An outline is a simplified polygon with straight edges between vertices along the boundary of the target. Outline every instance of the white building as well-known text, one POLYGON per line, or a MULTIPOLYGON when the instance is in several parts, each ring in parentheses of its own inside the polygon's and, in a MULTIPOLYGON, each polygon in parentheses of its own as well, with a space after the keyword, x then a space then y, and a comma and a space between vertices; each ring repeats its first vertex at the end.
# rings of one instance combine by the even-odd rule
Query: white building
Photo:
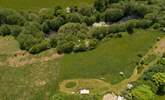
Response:
POLYGON ((80 94, 89 94, 91 92, 87 89, 81 89, 80 92, 80 94))

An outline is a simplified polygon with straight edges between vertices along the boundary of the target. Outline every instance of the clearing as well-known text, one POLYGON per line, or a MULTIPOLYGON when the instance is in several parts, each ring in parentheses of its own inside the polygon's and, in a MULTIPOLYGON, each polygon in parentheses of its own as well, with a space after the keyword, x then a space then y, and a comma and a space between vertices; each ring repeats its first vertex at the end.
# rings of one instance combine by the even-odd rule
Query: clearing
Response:
POLYGON ((57 61, 62 55, 57 54, 55 49, 51 49, 36 55, 32 55, 28 53, 25 51, 20 50, 19 47, 18 42, 11 36, 8 36, 4 37, 0 37, 0 84, 0 99, 5 100, 33 100, 46 100, 53 94, 57 91, 58 83, 58 73, 57 61))
MULTIPOLYGON (((139 63, 142 59, 143 59, 147 60, 148 63, 144 65, 140 66, 143 68, 139 73, 137 67, 138 69, 139 65, 132 66, 134 69, 133 74, 127 79, 122 80, 124 81, 119 82, 116 84, 111 84, 111 82, 107 83, 109 81, 107 81, 105 77, 99 78, 101 77, 96 77, 95 79, 84 79, 91 82, 91 83, 91 84, 81 85, 84 83, 83 79, 72 79, 63 81, 60 85, 60 90, 63 92, 70 93, 74 92, 75 93, 82 88, 86 88, 91 90, 93 94, 94 93, 98 93, 103 94, 110 91, 118 94, 125 89, 126 89, 128 83, 133 82, 131 81, 136 81, 147 68, 152 65, 156 63, 162 54, 165 50, 164 51, 165 44, 164 46, 165 38, 163 38, 153 46, 147 48, 151 48, 143 57, 138 60, 139 63), (73 81, 77 83, 77 85, 75 87, 71 88, 66 88, 65 86, 69 81, 73 81), (94 84, 97 79, 97 81, 99 81, 105 84, 104 86, 99 85, 95 84, 95 88, 91 86, 89 86, 93 83, 91 81, 93 81, 94 84), (154 58, 154 59, 150 59, 153 55, 157 55, 154 58), (95 81, 94 81, 92 80, 96 80, 95 81), (105 82, 106 80, 107 82, 105 82)), ((155 34, 159 34, 154 32, 152 33, 146 33, 145 36, 146 39, 144 40, 147 40, 146 36, 149 36, 155 34)), ((154 38, 151 39, 153 39, 151 43, 153 43, 152 46, 156 41, 156 37, 154 38)), ((135 33, 134 36, 135 34, 137 39, 138 37, 138 35, 136 34, 142 35, 139 33, 135 33)), ((67 71, 67 73, 71 72, 75 71, 72 69, 69 71, 67 71)), ((119 72, 115 72, 117 73, 116 76, 121 77, 119 74, 119 72)), ((132 41, 128 43, 136 43, 132 41)), ((128 35, 126 35, 128 40, 129 40, 128 35)), ((77 72, 82 73, 80 72, 84 70, 82 70, 77 72)), ((101 57, 99 60, 103 60, 101 57)), ((112 72, 110 73, 106 73, 108 74, 112 74, 112 72)), ((143 32, 141 31, 137 30, 139 31, 137 32, 143 32)), ((142 52, 143 51, 139 52, 142 53, 142 52)), ((132 53, 130 52, 129 52, 130 54, 132 53)), ((114 69, 113 66, 112 68, 114 69)), ((128 67, 127 69, 129 70, 128 67)), ((131 73, 133 72, 128 72, 131 73)), ((100 74, 96 75, 97 76, 100 74)), ((133 37, 132 35, 131 37, 133 37)), ((150 40, 151 38, 150 36, 150 40)), ((94 52, 93 50, 92 52, 94 52)), ((114 51, 113 53, 115 53, 114 51)), ((118 59, 120 59, 119 57, 118 59)), ((91 58, 90 60, 92 60, 91 58)), ((81 59, 80 61, 82 61, 81 59)), ((121 67, 120 69, 122 69, 121 67)), ((68 70, 70 69, 66 69, 68 70)), ((94 68, 93 70, 95 70, 94 68)), ((74 74, 76 74, 75 72, 74 74)), ((113 76, 112 78, 114 78, 113 76)), ((120 79, 119 77, 118 79, 120 79)), ((111 42, 112 44, 112 41, 111 42)), ((115 49, 115 46, 114 47, 115 49)), ((65 59, 65 56, 64 57, 65 59)), ((74 65, 74 62, 73 63, 74 65)))

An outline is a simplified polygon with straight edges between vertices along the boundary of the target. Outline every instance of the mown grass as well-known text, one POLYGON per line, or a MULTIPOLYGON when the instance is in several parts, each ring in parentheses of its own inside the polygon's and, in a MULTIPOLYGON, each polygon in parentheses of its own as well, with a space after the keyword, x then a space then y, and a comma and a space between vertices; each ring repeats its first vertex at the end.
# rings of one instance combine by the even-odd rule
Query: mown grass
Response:
POLYGON ((136 30, 136 31, 133 35, 129 35, 126 33, 122 33, 124 37, 120 38, 114 38, 101 44, 94 50, 86 52, 69 54, 65 55, 60 61, 59 63, 60 67, 60 80, 70 79, 85 78, 92 78, 103 79, 108 82, 115 83, 119 82, 124 78, 120 76, 119 72, 124 72, 124 76, 127 78, 131 75, 135 67, 137 62, 141 59, 137 56, 139 53, 143 55, 149 50, 156 41, 156 38, 160 35, 159 32, 146 30, 136 30))
POLYGON ((92 4, 94 0, 0 0, 0 7, 6 8, 10 8, 18 10, 37 10, 41 8, 48 8, 58 6, 64 7, 71 6, 76 5, 74 6, 78 6, 91 5, 92 4))

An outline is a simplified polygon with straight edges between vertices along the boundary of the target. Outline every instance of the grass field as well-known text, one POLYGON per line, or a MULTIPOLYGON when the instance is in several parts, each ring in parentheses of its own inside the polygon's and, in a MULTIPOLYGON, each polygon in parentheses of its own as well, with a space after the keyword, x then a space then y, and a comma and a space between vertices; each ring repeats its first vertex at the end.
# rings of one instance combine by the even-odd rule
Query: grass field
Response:
POLYGON ((103 43, 98 46, 95 50, 81 53, 71 54, 65 55, 60 61, 60 79, 62 80, 69 79, 90 78, 103 79, 108 82, 115 83, 119 82, 124 78, 120 76, 119 72, 124 72, 126 78, 127 77, 128 78, 132 73, 135 67, 137 62, 139 61, 139 57, 136 55, 140 54, 144 55, 155 42, 157 37, 161 34, 157 33, 159 32, 138 30, 134 35, 129 35, 125 33, 123 37, 121 38, 115 38, 103 43))
POLYGON ((16 52, 22 52, 19 48, 19 46, 17 42, 13 37, 9 36, 5 37, 0 37, 0 85, 0 100, 48 100, 51 96, 53 94, 57 91, 57 85, 58 81, 57 80, 58 76, 57 63, 55 60, 43 61, 41 62, 34 59, 41 58, 41 56, 45 56, 49 54, 46 52, 44 52, 39 55, 31 55, 27 53, 28 54, 22 55, 18 55, 18 57, 15 57, 16 52), (23 63, 23 65, 17 67, 11 64, 12 65, 9 64, 12 59, 15 60, 15 63, 23 63), (28 60, 34 62, 24 64, 23 62, 28 62, 28 60), (16 60, 19 58, 19 61, 16 60), (32 59, 34 60, 29 60, 32 59))
MULTIPOLYGON (((160 35, 159 32, 153 31, 149 31, 137 30, 137 32, 132 35, 128 35, 127 33, 122 33, 124 34, 122 38, 115 38, 102 42, 95 50, 73 54, 67 54, 63 56, 63 57, 59 59, 55 59, 52 55, 56 54, 56 50, 52 49, 48 50, 36 55, 32 55, 28 53, 19 49, 19 45, 17 41, 13 37, 9 36, 4 37, 0 37, 0 84, 0 99, 5 100, 48 100, 52 100, 53 95, 59 94, 58 86, 59 81, 71 79, 79 81, 77 80, 81 79, 78 87, 75 88, 85 87, 89 83, 88 88, 92 89, 94 93, 99 93, 105 90, 107 90, 110 84, 105 82, 117 83, 123 79, 119 74, 120 71, 124 72, 126 77, 129 77, 132 73, 135 67, 136 62, 140 60, 136 55, 140 53, 144 55, 155 42, 157 37, 160 35), (26 53, 22 55, 14 55, 18 52, 24 52, 26 53), (94 79, 102 79, 107 82, 96 80, 94 79), (96 85, 92 83, 98 81, 96 85)), ((79 98, 79 96, 70 96, 64 94, 68 100, 73 100, 73 98, 79 98)))
POLYGON ((22 9, 25 10, 37 10, 41 8, 45 8, 59 6, 65 7, 73 5, 79 6, 90 5, 92 4, 94 0, 0 0, 0 7, 6 8, 10 8, 18 10, 22 9))

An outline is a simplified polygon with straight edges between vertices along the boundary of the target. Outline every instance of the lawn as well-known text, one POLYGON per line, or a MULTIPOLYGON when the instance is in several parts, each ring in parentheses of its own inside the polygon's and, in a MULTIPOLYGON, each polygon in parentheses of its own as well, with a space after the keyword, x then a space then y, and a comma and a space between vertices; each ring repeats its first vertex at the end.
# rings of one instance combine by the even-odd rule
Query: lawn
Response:
POLYGON ((0 0, 0 7, 6 8, 10 8, 18 10, 37 10, 41 8, 45 8, 59 6, 65 7, 73 5, 79 6, 90 5, 92 4, 94 0, 0 0))
POLYGON ((120 38, 114 38, 102 43, 95 49, 91 51, 79 53, 67 54, 59 61, 60 69, 60 80, 73 79, 90 78, 103 79, 108 82, 110 82, 113 84, 121 81, 125 77, 121 77, 119 73, 124 71, 124 76, 127 78, 131 75, 136 65, 136 62, 138 62, 140 58, 136 55, 140 54, 144 55, 152 46, 156 41, 156 38, 160 35, 159 32, 154 31, 150 31, 136 30, 136 31, 133 35, 129 35, 126 33, 122 33, 124 37, 120 38))

